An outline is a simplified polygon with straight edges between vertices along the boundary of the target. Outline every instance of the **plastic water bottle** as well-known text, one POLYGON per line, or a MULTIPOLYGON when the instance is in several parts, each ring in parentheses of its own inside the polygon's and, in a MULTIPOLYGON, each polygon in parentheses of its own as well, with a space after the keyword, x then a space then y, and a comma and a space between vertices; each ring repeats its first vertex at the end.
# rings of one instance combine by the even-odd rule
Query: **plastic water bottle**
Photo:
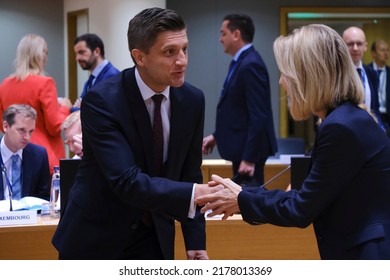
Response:
POLYGON ((52 211, 52 218, 56 219, 61 217, 60 216, 60 171, 59 166, 55 166, 54 168, 54 172, 52 176, 51 187, 51 191, 50 200, 52 211))

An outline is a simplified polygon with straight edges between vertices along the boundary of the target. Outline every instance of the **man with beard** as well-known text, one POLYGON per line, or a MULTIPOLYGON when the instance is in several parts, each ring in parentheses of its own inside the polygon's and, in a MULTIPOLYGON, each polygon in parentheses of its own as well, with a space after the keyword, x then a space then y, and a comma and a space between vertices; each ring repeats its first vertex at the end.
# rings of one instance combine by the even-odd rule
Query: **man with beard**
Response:
POLYGON ((90 71, 90 77, 86 82, 84 86, 83 91, 79 99, 78 98, 73 106, 72 111, 79 110, 82 99, 92 86, 96 84, 105 79, 115 75, 119 73, 119 70, 114 67, 109 61, 105 59, 105 54, 103 40, 95 34, 88 33, 79 36, 75 39, 74 44, 74 49, 76 57, 76 60, 82 69, 90 71))

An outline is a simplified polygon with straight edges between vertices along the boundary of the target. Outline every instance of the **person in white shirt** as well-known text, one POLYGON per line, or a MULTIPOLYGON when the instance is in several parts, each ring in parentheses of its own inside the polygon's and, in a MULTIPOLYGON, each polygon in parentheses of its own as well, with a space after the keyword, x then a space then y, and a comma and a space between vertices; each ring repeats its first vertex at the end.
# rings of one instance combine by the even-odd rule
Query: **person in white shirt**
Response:
POLYGON ((0 161, 1 165, 0 186, 0 200, 12 198, 17 200, 26 196, 33 196, 48 200, 50 195, 50 177, 48 155, 44 147, 30 143, 31 136, 35 129, 36 119, 37 115, 35 109, 28 105, 22 104, 15 104, 8 107, 4 112, 2 126, 4 134, 0 141, 0 161))
POLYGON ((361 79, 364 91, 364 105, 371 113, 375 115, 378 120, 379 125, 382 126, 380 118, 378 96, 378 82, 377 75, 372 69, 362 62, 363 56, 367 49, 367 43, 365 34, 363 30, 355 26, 351 26, 344 31, 342 37, 348 48, 349 53, 352 59, 358 73, 361 79))

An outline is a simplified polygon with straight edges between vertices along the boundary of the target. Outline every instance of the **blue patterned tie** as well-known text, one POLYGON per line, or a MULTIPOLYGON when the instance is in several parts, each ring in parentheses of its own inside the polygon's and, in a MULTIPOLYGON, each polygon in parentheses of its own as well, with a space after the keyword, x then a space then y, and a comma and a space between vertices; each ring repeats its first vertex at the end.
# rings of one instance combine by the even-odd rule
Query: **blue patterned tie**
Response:
POLYGON ((20 165, 19 163, 20 159, 18 155, 16 154, 15 154, 11 157, 12 161, 12 190, 13 194, 12 197, 14 199, 20 199, 21 197, 21 193, 20 174, 20 165))

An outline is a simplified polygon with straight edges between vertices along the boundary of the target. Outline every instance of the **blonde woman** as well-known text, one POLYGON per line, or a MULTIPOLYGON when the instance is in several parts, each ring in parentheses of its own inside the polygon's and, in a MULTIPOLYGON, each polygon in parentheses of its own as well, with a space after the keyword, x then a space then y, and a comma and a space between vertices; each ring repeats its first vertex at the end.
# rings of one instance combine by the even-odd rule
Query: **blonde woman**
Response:
POLYGON ((47 149, 50 166, 50 171, 52 174, 54 165, 59 165, 59 158, 65 158, 65 150, 61 135, 61 125, 64 120, 70 113, 71 102, 66 98, 58 99, 55 82, 52 78, 47 76, 44 69, 47 59, 48 47, 43 37, 33 34, 28 34, 22 38, 17 48, 14 73, 5 79, 0 86, 0 116, 4 110, 12 104, 27 104, 33 107, 37 112, 36 129, 31 138, 31 142, 45 147, 47 149))
POLYGON ((390 259, 390 142, 384 132, 367 111, 359 107, 363 99, 363 88, 345 44, 340 36, 332 29, 324 25, 310 25, 294 30, 291 34, 277 38, 274 44, 274 51, 277 63, 281 73, 280 83, 287 93, 289 109, 294 120, 304 120, 316 115, 321 119, 312 156, 312 162, 310 171, 300 190, 294 189, 290 191, 277 190, 269 191, 264 188, 243 189, 228 179, 213 175, 214 184, 222 184, 226 188, 216 193, 197 198, 199 204, 206 205, 201 211, 213 210, 211 215, 224 214, 224 219, 235 213, 241 213, 244 220, 251 224, 269 223, 273 225, 305 228, 313 222, 321 259, 390 259))

